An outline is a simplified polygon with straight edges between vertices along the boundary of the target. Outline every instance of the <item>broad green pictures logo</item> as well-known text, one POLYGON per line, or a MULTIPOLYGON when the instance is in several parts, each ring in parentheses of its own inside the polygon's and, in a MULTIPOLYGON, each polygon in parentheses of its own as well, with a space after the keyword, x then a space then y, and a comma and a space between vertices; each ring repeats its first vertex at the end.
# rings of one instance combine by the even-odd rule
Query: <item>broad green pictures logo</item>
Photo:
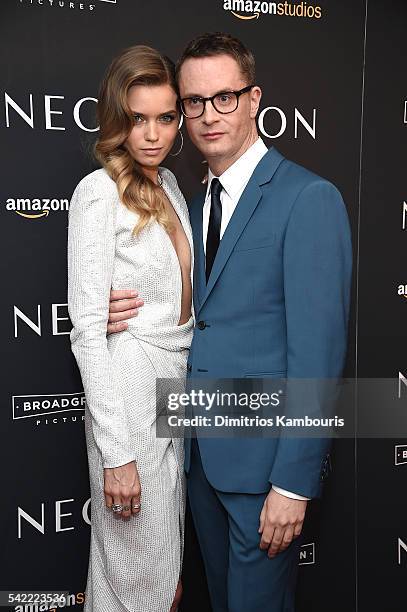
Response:
POLYGON ((47 7, 50 9, 55 9, 75 11, 79 13, 92 12, 98 7, 105 5, 117 5, 120 0, 16 0, 20 4, 25 6, 40 7, 42 8, 47 7))

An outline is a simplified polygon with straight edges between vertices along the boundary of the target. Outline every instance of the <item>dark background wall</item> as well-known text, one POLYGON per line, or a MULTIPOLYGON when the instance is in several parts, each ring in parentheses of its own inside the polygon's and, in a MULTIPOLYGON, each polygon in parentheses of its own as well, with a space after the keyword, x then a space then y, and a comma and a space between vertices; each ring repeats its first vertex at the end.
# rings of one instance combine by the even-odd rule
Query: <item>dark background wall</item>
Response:
MULTIPOLYGON (((74 609, 82 609, 88 558, 90 512, 81 382, 70 348, 66 301, 66 245, 68 201, 78 181, 95 167, 90 151, 97 132, 94 112, 99 82, 111 58, 127 45, 149 43, 175 59, 189 40, 203 31, 225 30, 241 38, 256 54, 259 84, 263 88, 263 138, 268 146, 276 146, 283 154, 333 181, 343 193, 351 221, 355 256, 353 298, 346 376, 394 377, 407 372, 403 348, 406 301, 397 290, 407 279, 401 265, 407 225, 402 216, 405 188, 405 150, 407 127, 404 38, 407 24, 407 4, 401 0, 320 0, 321 17, 294 17, 227 9, 223 0, 134 1, 130 0, 2 0, 0 10, 0 121, 1 163, 0 202, 3 293, 0 321, 2 360, 1 408, 2 500, 0 589, 66 589, 73 595, 74 609)), ((407 469, 400 440, 336 441, 323 501, 312 502, 305 527, 306 540, 301 556, 298 608, 300 612, 375 610, 398 612, 405 609, 404 583, 407 564, 407 541, 405 480, 407 469)), ((204 575, 190 517, 184 573, 184 612, 209 611, 204 575)), ((187 198, 196 190, 203 172, 202 159, 187 140, 182 155, 169 161, 187 198)), ((296 2, 292 6, 317 7, 317 2, 296 2)))

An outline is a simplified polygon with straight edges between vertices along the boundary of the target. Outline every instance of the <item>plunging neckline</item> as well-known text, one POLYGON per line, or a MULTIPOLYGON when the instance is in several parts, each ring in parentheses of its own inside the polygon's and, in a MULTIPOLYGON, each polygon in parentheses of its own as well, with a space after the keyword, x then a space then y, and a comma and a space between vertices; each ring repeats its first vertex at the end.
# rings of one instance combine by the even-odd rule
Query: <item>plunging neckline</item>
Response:
POLYGON ((158 177, 159 185, 163 191, 179 222, 181 228, 184 233, 185 238, 188 245, 190 256, 190 266, 189 275, 191 286, 191 294, 190 317, 184 323, 180 323, 182 311, 184 289, 184 285, 181 262, 174 244, 165 228, 161 226, 161 228, 169 242, 173 258, 175 258, 177 262, 177 268, 179 276, 181 288, 181 294, 179 298, 178 319, 177 327, 181 327, 188 324, 193 316, 192 312, 193 304, 193 288, 192 284, 193 266, 193 246, 191 246, 191 241, 183 222, 182 217, 178 208, 173 202, 171 196, 170 198, 171 191, 166 184, 165 180, 158 171, 158 177))

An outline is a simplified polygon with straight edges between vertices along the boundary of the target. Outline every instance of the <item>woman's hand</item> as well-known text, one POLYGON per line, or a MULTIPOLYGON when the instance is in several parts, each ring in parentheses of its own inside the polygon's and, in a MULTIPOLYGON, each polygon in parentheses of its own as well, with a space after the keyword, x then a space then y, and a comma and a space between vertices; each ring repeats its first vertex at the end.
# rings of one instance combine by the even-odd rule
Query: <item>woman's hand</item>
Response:
POLYGON ((123 506, 123 511, 113 513, 118 517, 123 517, 127 518, 134 514, 140 513, 140 503, 141 489, 138 471, 135 462, 133 461, 122 466, 111 468, 104 468, 104 486, 105 502, 107 507, 111 508, 113 504, 119 504, 123 506))
POLYGON ((170 609, 170 612, 176 612, 180 603, 182 596, 182 585, 181 578, 178 582, 178 583, 176 591, 173 602, 170 609))

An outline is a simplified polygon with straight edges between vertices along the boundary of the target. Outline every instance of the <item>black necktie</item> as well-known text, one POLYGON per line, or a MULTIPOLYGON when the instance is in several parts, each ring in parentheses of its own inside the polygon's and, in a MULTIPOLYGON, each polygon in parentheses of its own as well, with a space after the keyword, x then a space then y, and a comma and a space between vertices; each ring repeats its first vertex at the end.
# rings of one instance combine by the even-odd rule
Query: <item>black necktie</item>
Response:
POLYGON ((208 281, 213 264, 218 248, 220 240, 220 232, 222 212, 222 207, 220 198, 220 194, 223 188, 218 178, 213 178, 211 182, 211 206, 206 245, 206 283, 208 281))

